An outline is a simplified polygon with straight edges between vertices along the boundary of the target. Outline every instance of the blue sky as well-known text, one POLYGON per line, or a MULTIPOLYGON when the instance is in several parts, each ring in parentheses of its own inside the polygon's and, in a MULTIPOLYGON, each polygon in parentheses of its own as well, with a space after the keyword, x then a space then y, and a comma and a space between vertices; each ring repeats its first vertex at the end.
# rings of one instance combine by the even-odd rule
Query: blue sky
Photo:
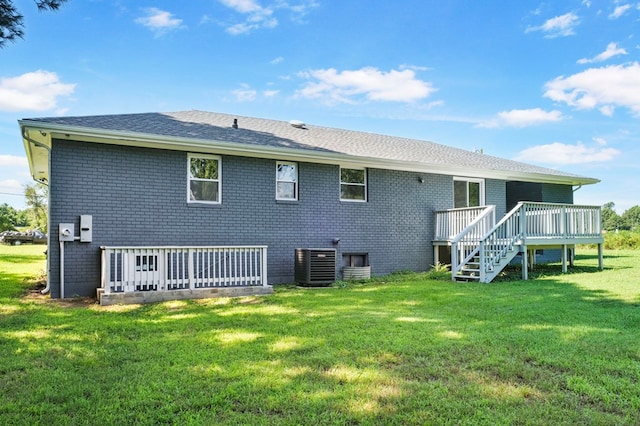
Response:
POLYGON ((173 111, 195 109, 365 131, 421 139, 549 167, 599 179, 603 182, 578 189, 575 194, 575 203, 600 205, 613 200, 619 213, 640 203, 640 38, 640 2, 608 0, 525 1, 417 0, 206 0, 182 2, 166 1, 71 0, 57 12, 37 12, 32 1, 15 1, 25 19, 25 38, 0 49, 0 202, 23 208, 23 186, 31 181, 17 123, 20 118, 51 116, 173 111))

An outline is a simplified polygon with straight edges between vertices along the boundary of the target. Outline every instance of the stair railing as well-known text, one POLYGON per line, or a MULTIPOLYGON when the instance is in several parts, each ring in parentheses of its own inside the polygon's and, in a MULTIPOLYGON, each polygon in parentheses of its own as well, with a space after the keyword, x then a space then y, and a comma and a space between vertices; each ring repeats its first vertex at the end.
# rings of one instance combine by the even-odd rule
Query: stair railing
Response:
POLYGON ((526 222, 526 209, 521 201, 490 230, 479 240, 480 276, 480 282, 489 282, 499 271, 494 270, 503 258, 507 257, 510 250, 523 239, 524 233, 524 225, 526 222))
POLYGON ((462 268, 472 259, 477 255, 480 246, 479 243, 483 236, 485 236, 495 223, 496 218, 494 205, 489 205, 481 213, 476 216, 474 220, 452 239, 451 244, 451 264, 452 280, 455 280, 456 275, 461 272, 462 268))

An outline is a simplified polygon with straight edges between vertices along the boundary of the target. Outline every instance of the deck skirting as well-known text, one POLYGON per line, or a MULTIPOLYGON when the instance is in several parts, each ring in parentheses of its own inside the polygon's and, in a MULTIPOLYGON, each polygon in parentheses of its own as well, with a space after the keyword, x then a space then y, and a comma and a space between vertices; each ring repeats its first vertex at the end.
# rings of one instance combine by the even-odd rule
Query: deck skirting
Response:
POLYGON ((97 294, 99 304, 103 306, 116 305, 141 304, 177 300, 217 298, 224 297, 239 297, 244 296, 267 295, 273 293, 273 286, 250 286, 238 287, 216 288, 194 289, 187 290, 151 291, 130 292, 122 293, 105 293, 103 289, 99 289, 97 294))

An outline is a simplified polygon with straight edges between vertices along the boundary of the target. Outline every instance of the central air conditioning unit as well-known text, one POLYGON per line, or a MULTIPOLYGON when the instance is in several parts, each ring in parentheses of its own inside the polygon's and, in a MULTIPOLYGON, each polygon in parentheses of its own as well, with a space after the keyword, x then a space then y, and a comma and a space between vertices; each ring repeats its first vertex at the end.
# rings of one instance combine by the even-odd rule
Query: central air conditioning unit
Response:
POLYGON ((335 281, 336 273, 336 249, 328 248, 299 248, 295 250, 295 281, 304 286, 327 286, 335 281))

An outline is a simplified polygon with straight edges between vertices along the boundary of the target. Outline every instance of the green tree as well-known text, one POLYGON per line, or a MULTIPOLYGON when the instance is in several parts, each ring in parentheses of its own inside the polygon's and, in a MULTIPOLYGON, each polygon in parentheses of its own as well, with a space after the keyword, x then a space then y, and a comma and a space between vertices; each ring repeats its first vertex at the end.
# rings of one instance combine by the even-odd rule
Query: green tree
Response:
MULTIPOLYGON (((18 38, 23 38, 24 32, 23 16, 18 11, 14 4, 14 0, 0 0, 0 48, 4 47, 8 41, 14 41, 18 38)), ((68 0, 34 0, 39 11, 52 10, 56 10, 68 0)))
POLYGON ((16 226, 19 227, 25 227, 29 226, 29 223, 28 212, 25 208, 25 210, 19 210, 17 211, 16 220, 16 226))
POLYGON ((18 224, 17 215, 18 217, 18 212, 14 208, 10 206, 6 203, 0 205, 0 232, 10 230, 15 230, 15 228, 18 224))
POLYGON ((622 217, 628 225, 629 225, 631 229, 635 230, 640 229, 640 206, 637 205, 630 208, 623 213, 622 217))
POLYGON ((46 233, 48 220, 47 215, 48 187, 41 183, 35 183, 37 184, 26 185, 25 190, 25 195, 27 207, 26 211, 30 226, 33 228, 37 228, 46 233))
POLYGON ((604 230, 609 231, 621 230, 625 230, 630 228, 626 221, 614 210, 615 206, 614 202, 608 202, 602 206, 602 225, 604 230))

